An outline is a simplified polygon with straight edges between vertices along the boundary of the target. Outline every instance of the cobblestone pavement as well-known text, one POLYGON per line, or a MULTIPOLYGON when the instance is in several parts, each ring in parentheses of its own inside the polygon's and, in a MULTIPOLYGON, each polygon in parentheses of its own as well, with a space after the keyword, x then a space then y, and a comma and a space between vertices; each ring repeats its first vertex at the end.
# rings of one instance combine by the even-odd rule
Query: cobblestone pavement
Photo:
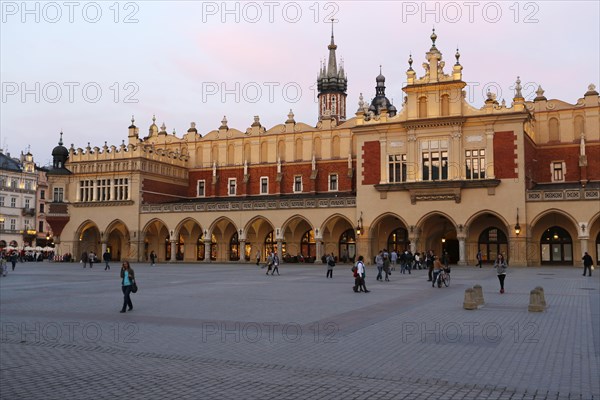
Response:
POLYGON ((151 399, 180 398, 231 399, 600 399, 600 270, 592 277, 582 277, 582 269, 562 267, 515 268, 508 271, 505 294, 501 294, 493 268, 454 267, 450 288, 432 288, 424 270, 402 275, 395 270, 389 282, 376 282, 374 268, 368 267, 367 286, 371 293, 353 293, 350 265, 336 265, 333 279, 325 279, 325 265, 282 265, 281 276, 265 276, 265 271, 252 264, 158 265, 133 265, 141 290, 132 296, 134 310, 120 315, 122 300, 117 263, 107 272, 102 264, 84 270, 78 263, 21 263, 0 280, 0 399, 98 399, 120 397, 151 399), (477 310, 463 310, 464 290, 476 284, 483 286, 485 305, 477 310), (538 285, 544 287, 548 308, 542 313, 528 313, 529 291, 538 285))

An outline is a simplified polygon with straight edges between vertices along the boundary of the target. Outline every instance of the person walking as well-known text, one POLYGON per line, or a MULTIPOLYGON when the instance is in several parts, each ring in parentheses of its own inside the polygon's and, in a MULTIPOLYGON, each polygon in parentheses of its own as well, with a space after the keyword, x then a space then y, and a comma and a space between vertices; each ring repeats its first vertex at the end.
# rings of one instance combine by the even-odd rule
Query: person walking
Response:
POLYGON ((385 281, 388 282, 390 281, 389 276, 389 275, 391 275, 390 265, 391 263, 390 259, 389 254, 384 248, 383 259, 383 270, 385 274, 385 281))
POLYGON ((151 266, 155 266, 156 260, 156 253, 152 250, 149 257, 150 257, 151 266))
POLYGON ((425 262, 426 265, 428 270, 428 281, 433 281, 433 273, 435 256, 433 252, 433 250, 429 250, 426 255, 425 262))
POLYGON ((357 272, 356 270, 358 277, 358 289, 360 290, 354 290, 366 293, 370 292, 366 287, 365 281, 366 275, 366 270, 363 259, 364 260, 363 256, 359 256, 359 260, 357 263, 357 272))
POLYGON ((135 274, 128 261, 124 261, 120 273, 122 290, 124 297, 122 309, 121 308, 120 313, 125 313, 127 308, 127 311, 132 311, 133 307, 132 302, 130 297, 132 285, 135 281, 135 274))
POLYGON ((586 276, 586 270, 589 271, 589 276, 591 277, 593 261, 592 257, 587 253, 589 252, 585 252, 584 256, 582 258, 584 267, 583 276, 586 276))
POLYGON ((14 271, 16 266, 17 261, 17 257, 18 257, 16 252, 13 252, 11 255, 10 259, 12 268, 12 271, 14 271))
POLYGON ((327 271, 326 278, 332 278, 333 269, 335 266, 335 258, 332 252, 330 255, 328 255, 326 259, 327 263, 327 271))
POLYGON ((103 260, 105 263, 105 271, 108 270, 110 270, 110 266, 109 263, 111 260, 111 255, 109 251, 107 249, 103 254, 103 260))
POLYGON ((279 277, 279 274, 280 276, 278 266, 280 261, 278 255, 275 253, 273 253, 273 269, 271 275, 275 275, 274 274, 276 271, 279 277))
POLYGON ((382 280, 382 272, 384 264, 383 255, 383 250, 381 250, 377 255, 375 259, 375 261, 378 272, 376 279, 378 281, 382 280))
POLYGON ((271 271, 273 266, 274 257, 274 253, 275 252, 271 251, 268 256, 266 262, 267 272, 266 270, 266 275, 269 275, 269 271, 271 271))
POLYGON ((259 266, 261 255, 260 250, 261 249, 257 250, 256 254, 255 258, 256 256, 256 265, 259 266))
POLYGON ((503 294, 504 292, 504 284, 506 275, 507 265, 503 255, 502 254, 498 254, 498 255, 495 262, 494 261, 494 266, 496 269, 498 277, 500 284, 500 293, 503 294))
POLYGON ((395 269, 398 259, 398 254, 396 250, 394 248, 390 254, 391 268, 392 271, 395 271, 395 269))
POLYGON ((477 261, 479 268, 482 268, 482 260, 483 262, 482 254, 481 250, 478 250, 478 252, 476 256, 477 260, 477 261))

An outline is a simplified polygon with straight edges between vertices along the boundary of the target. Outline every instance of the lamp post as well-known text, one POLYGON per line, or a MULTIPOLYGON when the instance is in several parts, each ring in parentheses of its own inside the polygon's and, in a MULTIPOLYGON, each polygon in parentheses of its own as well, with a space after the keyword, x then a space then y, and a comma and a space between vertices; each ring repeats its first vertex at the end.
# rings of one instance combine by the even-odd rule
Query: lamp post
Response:
POLYGON ((363 233, 362 218, 362 210, 359 218, 357 222, 356 230, 356 234, 359 236, 363 233))

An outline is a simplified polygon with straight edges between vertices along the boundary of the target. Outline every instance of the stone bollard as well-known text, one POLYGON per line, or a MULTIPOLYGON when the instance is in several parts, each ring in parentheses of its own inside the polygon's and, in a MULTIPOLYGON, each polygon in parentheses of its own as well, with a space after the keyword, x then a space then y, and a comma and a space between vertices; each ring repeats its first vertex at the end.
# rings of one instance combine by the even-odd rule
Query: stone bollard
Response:
POLYGON ((534 289, 537 290, 540 292, 540 301, 541 305, 545 308, 547 307, 547 304, 545 300, 545 296, 543 287, 539 286, 534 289))
POLYGON ((536 289, 534 289, 530 291, 530 302, 528 307, 528 311, 531 312, 540 312, 544 311, 544 307, 541 303, 541 298, 540 291, 536 289))
POLYGON ((475 284, 473 288, 474 292, 475 300, 478 306, 482 305, 484 304, 484 300, 482 286, 478 284, 476 286, 475 284))
POLYGON ((475 299, 475 295, 474 290, 475 289, 469 288, 465 290, 463 308, 467 310, 474 310, 478 308, 478 305, 475 299))

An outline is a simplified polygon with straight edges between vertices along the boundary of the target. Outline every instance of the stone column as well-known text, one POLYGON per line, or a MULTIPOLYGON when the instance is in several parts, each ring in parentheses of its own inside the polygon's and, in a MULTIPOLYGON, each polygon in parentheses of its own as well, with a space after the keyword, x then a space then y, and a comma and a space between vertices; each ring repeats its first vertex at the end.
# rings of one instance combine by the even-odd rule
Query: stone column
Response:
POLYGON ((317 262, 320 261, 323 254, 322 255, 322 250, 323 244, 321 240, 322 239, 315 239, 316 241, 316 254, 317 262))
MULTIPOLYGON (((588 242, 589 238, 589 236, 584 236, 580 235, 578 238, 580 242, 580 246, 581 258, 585 252, 589 252, 588 248, 589 244, 588 242)), ((573 254, 574 261, 579 259, 576 254, 573 254)))
POLYGON ((172 239, 170 242, 171 252, 171 258, 169 262, 171 263, 175 263, 176 261, 176 251, 177 247, 176 244, 176 240, 172 239))
POLYGON ((107 249, 107 242, 103 240, 102 239, 101 246, 101 254, 99 258, 101 258, 106 251, 107 249))
POLYGON ((244 238, 243 240, 240 240, 239 244, 240 248, 239 251, 240 258, 239 256, 239 261, 240 263, 244 263, 246 262, 245 257, 245 247, 246 243, 244 238))
POLYGON ((203 262, 206 263, 210 263, 212 262, 211 257, 211 249, 212 241, 211 236, 213 235, 205 235, 204 237, 205 257, 203 262))
POLYGON ((457 236, 459 243, 459 258, 458 265, 463 266, 467 265, 466 256, 466 251, 465 244, 466 236, 464 235, 457 235, 457 236))
MULTIPOLYGON (((414 231, 409 233, 408 236, 410 243, 410 250, 413 255, 416 253, 418 246, 417 248, 419 237, 418 231, 417 233, 415 228, 415 230, 414 231)), ((413 227, 410 228, 413 229, 413 227)))
POLYGON ((281 265, 283 259, 282 256, 282 244, 283 240, 281 239, 277 239, 277 255, 279 259, 281 265))

